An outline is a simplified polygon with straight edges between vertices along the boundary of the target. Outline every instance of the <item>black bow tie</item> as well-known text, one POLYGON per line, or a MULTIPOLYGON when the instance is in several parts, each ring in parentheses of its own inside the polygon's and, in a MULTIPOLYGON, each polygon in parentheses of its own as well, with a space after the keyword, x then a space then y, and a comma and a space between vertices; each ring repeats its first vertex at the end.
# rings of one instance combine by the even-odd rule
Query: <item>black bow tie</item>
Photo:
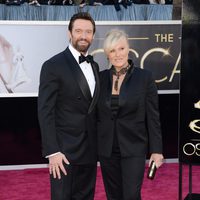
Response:
POLYGON ((91 63, 93 60, 93 56, 89 55, 88 56, 84 56, 82 53, 80 57, 79 55, 79 64, 80 64, 85 61, 88 63, 91 63))

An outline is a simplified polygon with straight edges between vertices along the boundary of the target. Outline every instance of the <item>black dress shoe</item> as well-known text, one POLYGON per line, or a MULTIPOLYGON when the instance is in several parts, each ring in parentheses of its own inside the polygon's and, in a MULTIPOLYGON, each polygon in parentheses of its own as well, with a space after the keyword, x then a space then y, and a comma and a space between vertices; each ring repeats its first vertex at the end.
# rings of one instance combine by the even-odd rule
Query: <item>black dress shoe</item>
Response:
POLYGON ((127 2, 128 7, 129 6, 133 5, 131 4, 133 3, 129 0, 127 2))
POLYGON ((117 10, 115 11, 120 11, 121 9, 119 4, 117 3, 118 4, 114 4, 115 9, 117 10))
POLYGON ((127 2, 123 0, 122 2, 121 2, 124 8, 127 9, 127 2))

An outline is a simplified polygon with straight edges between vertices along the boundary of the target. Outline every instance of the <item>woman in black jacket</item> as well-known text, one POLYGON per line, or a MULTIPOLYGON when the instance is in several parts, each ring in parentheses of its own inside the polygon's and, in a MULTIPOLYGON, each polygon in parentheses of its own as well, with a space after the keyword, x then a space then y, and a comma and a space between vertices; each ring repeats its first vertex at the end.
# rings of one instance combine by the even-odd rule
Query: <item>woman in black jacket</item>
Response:
POLYGON ((129 50, 128 37, 122 30, 111 30, 106 36, 104 43, 104 51, 111 65, 110 69, 101 72, 100 77, 101 90, 98 105, 98 151, 102 172, 107 198, 109 200, 141 200, 141 188, 144 174, 146 157, 148 150, 150 153, 150 164, 153 160, 158 168, 161 166, 163 161, 162 148, 162 141, 159 116, 157 92, 156 86, 151 73, 149 71, 135 67, 133 62, 128 58, 129 50))

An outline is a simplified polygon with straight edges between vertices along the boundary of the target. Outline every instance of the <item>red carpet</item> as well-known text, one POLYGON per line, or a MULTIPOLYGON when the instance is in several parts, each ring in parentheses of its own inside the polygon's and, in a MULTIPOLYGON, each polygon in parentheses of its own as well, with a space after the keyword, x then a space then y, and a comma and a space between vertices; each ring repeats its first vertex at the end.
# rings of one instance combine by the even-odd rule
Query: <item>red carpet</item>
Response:
MULTIPOLYGON (((28 169, 24 170, 18 170, 0 171, 0 200, 50 200, 49 189, 49 184, 48 169, 28 169)), ((155 179, 152 181, 147 179, 145 173, 145 177, 143 185, 142 194, 143 200, 178 200, 178 164, 164 164, 157 172, 155 179)), ((98 174, 96 187, 95 200, 106 200, 100 169, 98 169, 98 174)), ((193 166, 193 193, 200 193, 200 188, 198 183, 200 174, 200 166, 193 166)), ((183 172, 183 197, 185 197, 188 192, 188 167, 184 165, 183 172)))

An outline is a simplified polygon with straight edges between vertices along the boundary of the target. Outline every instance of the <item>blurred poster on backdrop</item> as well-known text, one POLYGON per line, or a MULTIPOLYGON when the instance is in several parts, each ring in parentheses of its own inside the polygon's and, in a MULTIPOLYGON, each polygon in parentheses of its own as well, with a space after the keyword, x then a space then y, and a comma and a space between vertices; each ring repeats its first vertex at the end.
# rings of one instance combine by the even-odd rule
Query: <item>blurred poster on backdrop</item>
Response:
POLYGON ((40 24, 39 22, 34 23, 28 22, 4 22, 0 22, 1 29, 0 30, 0 95, 9 97, 10 96, 37 96, 39 81, 39 76, 42 64, 46 60, 52 56, 66 48, 68 39, 66 34, 67 26, 65 25, 57 25, 44 23, 40 24))
MULTIPOLYGON (((26 22, 2 21, 0 24, 1 27, 0 32, 0 97, 16 97, 37 96, 38 92, 40 70, 43 63, 52 56, 64 50, 68 44, 68 22, 26 22)), ((181 21, 146 21, 144 22, 97 22, 97 28, 94 41, 89 51, 93 56, 95 60, 99 63, 100 70, 106 69, 109 64, 103 52, 103 40, 106 33, 111 29, 122 29, 128 34, 130 46, 130 57, 134 62, 137 67, 145 68, 152 71, 158 86, 158 90, 162 93, 177 93, 179 89, 180 61, 181 21)))
MULTIPOLYGON (((200 86, 200 58, 199 54, 200 50, 200 39, 199 35, 200 27, 200 15, 199 11, 200 1, 194 1, 184 0, 183 3, 183 20, 182 53, 181 70, 180 93, 180 104, 179 135, 179 162, 184 163, 198 165, 200 164, 200 86)), ((196 199, 200 199, 200 194, 196 199)))

